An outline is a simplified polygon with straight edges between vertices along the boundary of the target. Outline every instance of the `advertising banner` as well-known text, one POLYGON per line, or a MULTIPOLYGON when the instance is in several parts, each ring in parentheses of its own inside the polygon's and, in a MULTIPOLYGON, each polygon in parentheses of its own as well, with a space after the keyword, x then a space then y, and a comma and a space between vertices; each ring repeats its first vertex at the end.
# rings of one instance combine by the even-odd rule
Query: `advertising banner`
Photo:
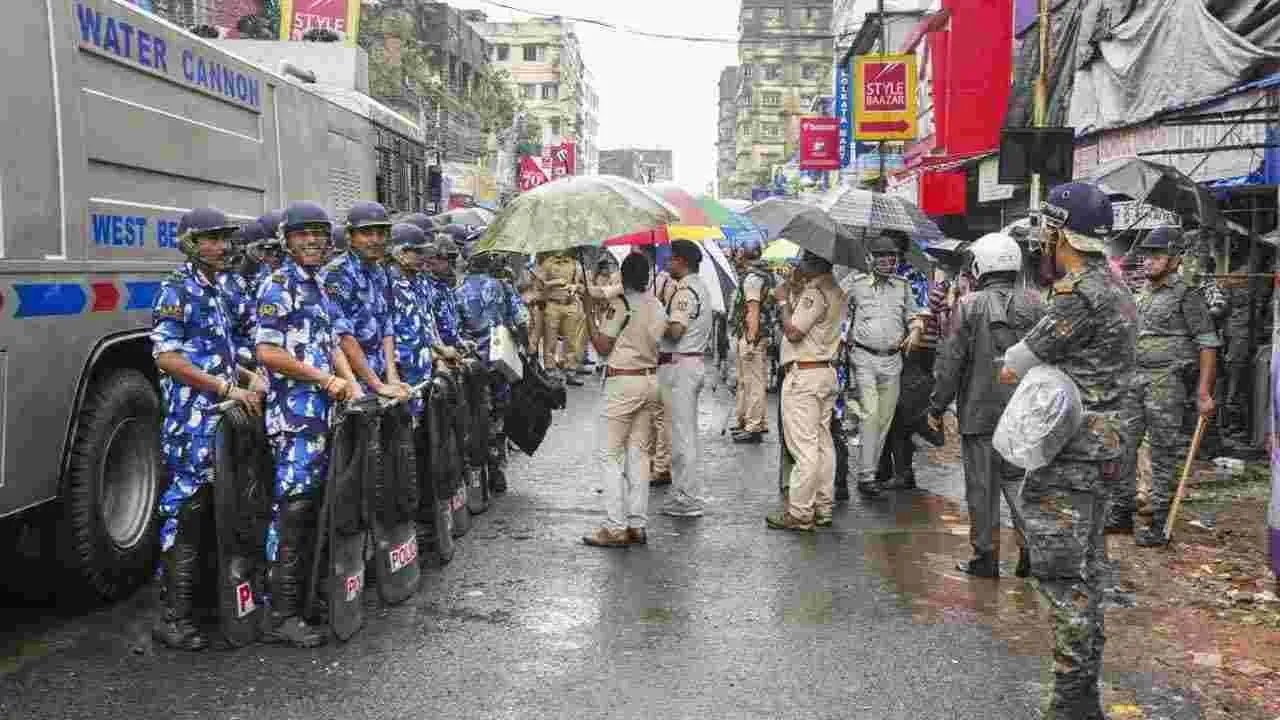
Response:
POLYGON ((280 39, 286 41, 300 41, 308 30, 316 28, 326 28, 338 34, 346 45, 355 46, 357 40, 361 0, 280 0, 280 39))
POLYGON ((552 172, 552 179, 557 179, 570 175, 576 175, 576 144, 565 140, 561 145, 552 147, 549 166, 552 172))
POLYGON ((839 123, 839 146, 840 168, 848 168, 852 164, 854 155, 852 150, 853 140, 852 122, 853 118, 851 87, 851 72, 847 62, 842 62, 836 67, 834 101, 834 114, 839 123))
POLYGON ((536 160, 532 156, 526 155, 520 158, 519 187, 520 192, 526 192, 548 182, 548 178, 536 160))
POLYGON ((868 55, 855 57, 855 70, 854 95, 856 103, 854 132, 856 140, 915 140, 917 133, 917 75, 915 55, 868 55))
POLYGON ((839 150, 840 124, 836 118, 826 117, 803 117, 800 122, 800 158, 799 165, 801 170, 813 170, 822 171, 839 169, 841 160, 839 150))

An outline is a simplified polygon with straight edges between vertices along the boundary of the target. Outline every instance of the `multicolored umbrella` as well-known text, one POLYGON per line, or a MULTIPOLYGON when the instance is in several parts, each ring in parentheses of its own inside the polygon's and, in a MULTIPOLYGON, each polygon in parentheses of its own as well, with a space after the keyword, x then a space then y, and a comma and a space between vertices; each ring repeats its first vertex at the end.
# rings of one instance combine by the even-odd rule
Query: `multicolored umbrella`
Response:
POLYGON ((476 248, 477 252, 507 252, 521 254, 533 254, 577 248, 602 246, 612 238, 648 232, 679 221, 679 212, 664 200, 629 180, 612 176, 571 176, 542 185, 517 197, 489 226, 476 248))
POLYGON ((693 196, 678 186, 670 183, 662 183, 643 187, 676 208, 680 217, 678 223, 683 225, 704 226, 720 225, 710 221, 703 208, 693 196))

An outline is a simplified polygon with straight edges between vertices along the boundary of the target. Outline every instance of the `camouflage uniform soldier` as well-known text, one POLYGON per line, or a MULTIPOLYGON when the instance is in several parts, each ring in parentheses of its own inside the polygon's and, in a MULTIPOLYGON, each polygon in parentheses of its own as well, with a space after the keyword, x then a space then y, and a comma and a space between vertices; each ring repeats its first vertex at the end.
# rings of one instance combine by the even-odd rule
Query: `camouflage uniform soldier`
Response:
POLYGON ((1029 474, 1020 498, 1029 553, 1019 565, 1019 575, 1028 571, 1050 610, 1053 623, 1055 682, 1051 699, 1043 718, 1057 720, 1103 720, 1099 681, 1105 639, 1101 595, 1106 497, 1102 484, 1123 452, 1119 418, 1134 370, 1137 311, 1131 294, 1107 265, 1102 252, 1114 222, 1109 197, 1094 185, 1070 183, 1054 187, 1042 207, 1044 254, 1065 277, 1054 284, 1049 312, 1023 339, 1008 350, 1000 381, 1013 385, 1034 366, 1050 362, 1072 378, 1080 390, 1085 412, 1084 425, 1050 464, 1029 474))
POLYGON ((1196 387, 1200 414, 1207 417, 1213 415, 1216 349, 1220 344, 1201 291, 1189 287, 1177 271, 1184 245, 1182 233, 1177 227, 1160 227, 1153 229, 1140 246, 1146 257, 1143 264, 1148 279, 1137 299, 1140 318, 1137 346, 1137 368, 1126 423, 1126 455, 1119 481, 1110 487, 1112 503, 1108 529, 1132 529, 1136 497, 1137 450, 1144 434, 1150 432, 1152 471, 1152 525, 1136 538, 1139 546, 1165 545, 1163 529, 1169 508, 1171 484, 1177 482, 1182 457, 1190 441, 1183 424, 1184 409, 1192 388, 1196 387))

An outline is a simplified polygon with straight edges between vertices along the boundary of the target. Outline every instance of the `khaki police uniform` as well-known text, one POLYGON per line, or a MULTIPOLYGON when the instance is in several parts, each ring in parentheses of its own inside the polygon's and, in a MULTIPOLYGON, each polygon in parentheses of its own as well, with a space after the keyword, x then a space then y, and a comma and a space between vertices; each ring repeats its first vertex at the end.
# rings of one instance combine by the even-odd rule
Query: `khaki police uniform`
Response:
POLYGON ((576 371, 580 362, 585 338, 581 327, 584 323, 583 311, 578 300, 584 288, 584 276, 574 259, 561 255, 545 258, 540 265, 540 274, 544 283, 545 306, 543 339, 544 367, 562 367, 568 371, 576 371), (557 342, 560 337, 564 337, 566 344, 563 363, 558 364, 555 360, 557 342))
POLYGON ((642 528, 646 526, 652 448, 652 416, 661 406, 656 370, 659 358, 658 345, 667 323, 667 316, 656 298, 648 291, 639 293, 630 292, 607 302, 599 332, 615 339, 606 370, 604 418, 606 429, 606 443, 600 460, 607 529, 642 528))
MULTIPOLYGON (((603 327, 605 317, 610 305, 607 300, 612 298, 613 292, 606 296, 603 290, 607 288, 620 290, 621 286, 620 274, 609 272, 596 271, 591 276, 584 302, 586 303, 585 311, 591 313, 596 327, 603 327)), ((594 349, 584 340, 585 352, 590 356, 595 357, 594 349)), ((584 339, 588 331, 587 325, 583 323, 584 339)))
POLYGON ((913 323, 924 323, 909 283, 904 277, 859 272, 851 275, 845 281, 850 322, 846 338, 860 395, 860 404, 865 416, 859 426, 861 443, 858 476, 859 483, 874 482, 885 440, 893 420, 898 400, 903 360, 899 347, 906 338, 913 323))
POLYGON ((758 272, 748 272, 743 278, 740 291, 745 305, 755 301, 759 310, 758 337, 749 339, 744 310, 740 328, 736 328, 738 335, 735 367, 737 380, 736 416, 738 428, 746 432, 765 432, 767 428, 766 394, 767 390, 767 330, 765 326, 764 309, 765 280, 758 272))
POLYGON ((790 321, 792 327, 805 335, 798 343, 784 337, 780 358, 786 370, 782 389, 781 420, 786 446, 795 461, 788 483, 787 512, 790 522, 802 526, 813 526, 816 515, 830 516, 834 500, 834 485, 836 461, 834 443, 828 424, 834 410, 837 387, 835 360, 841 340, 841 331, 847 312, 845 295, 829 273, 808 280, 798 298, 787 298, 793 309, 790 321))
MULTIPOLYGON (((665 408, 661 408, 654 415, 653 419, 654 425, 655 447, 653 459, 653 473, 654 477, 665 476, 666 481, 670 482, 671 470, 671 430, 665 414, 665 408)), ((665 271, 656 274, 653 285, 653 293, 665 309, 678 283, 665 271)))
POLYGON ((541 346, 543 338, 545 301, 543 284, 535 274, 526 271, 521 273, 518 289, 529 313, 529 329, 530 351, 536 357, 542 357, 541 346))
POLYGON ((672 486, 663 513, 682 514, 702 511, 701 441, 698 429, 698 398, 705 381, 705 354, 711 338, 713 317, 707 290, 699 275, 692 273, 678 281, 666 305, 669 323, 679 323, 685 327, 685 333, 677 340, 662 337, 659 371, 660 392, 667 422, 665 429, 671 439, 671 464, 672 486))

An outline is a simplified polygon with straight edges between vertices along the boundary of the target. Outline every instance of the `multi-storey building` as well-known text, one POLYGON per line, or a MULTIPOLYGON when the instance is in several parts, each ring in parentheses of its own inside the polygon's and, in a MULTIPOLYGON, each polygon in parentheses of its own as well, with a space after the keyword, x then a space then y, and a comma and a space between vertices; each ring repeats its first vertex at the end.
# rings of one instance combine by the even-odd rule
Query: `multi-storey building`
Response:
POLYGON ((543 18, 524 22, 508 23, 475 23, 474 27, 492 45, 490 58, 495 68, 507 70, 514 89, 530 115, 538 120, 543 132, 542 144, 558 145, 566 141, 576 143, 578 173, 584 173, 599 165, 599 150, 597 145, 599 101, 583 59, 580 44, 571 22, 558 18, 543 18))
POLYGON ((599 154, 599 170, 601 174, 623 177, 638 182, 644 182, 643 159, 639 152, 633 149, 617 149, 615 150, 602 150, 599 154))
POLYGON ((739 79, 739 69, 735 66, 725 67, 721 72, 718 84, 717 157, 717 194, 723 197, 731 197, 730 187, 731 179, 736 169, 737 108, 736 101, 739 79))
POLYGON ((132 4, 155 13, 180 26, 188 29, 201 26, 212 28, 223 38, 253 37, 259 39, 272 39, 264 8, 265 0, 128 0, 132 4))
POLYGON ((726 195, 748 198, 753 187, 767 183, 775 166, 785 163, 798 148, 799 118, 817 95, 830 93, 833 46, 829 35, 832 13, 832 0, 742 0, 739 22, 739 80, 737 96, 736 162, 726 195))

